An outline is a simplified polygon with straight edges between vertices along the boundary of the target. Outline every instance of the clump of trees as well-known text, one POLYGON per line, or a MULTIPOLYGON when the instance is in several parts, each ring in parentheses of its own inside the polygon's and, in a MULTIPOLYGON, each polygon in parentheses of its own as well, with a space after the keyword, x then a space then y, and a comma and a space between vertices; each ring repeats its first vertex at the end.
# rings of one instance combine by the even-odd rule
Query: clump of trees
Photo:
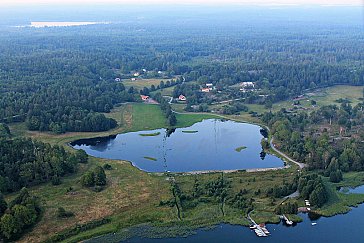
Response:
POLYGON ((280 186, 276 185, 267 189, 266 194, 267 196, 271 196, 275 198, 280 198, 286 196, 287 196, 293 193, 297 190, 298 182, 298 177, 295 177, 293 181, 290 183, 289 183, 286 181, 284 181, 283 185, 280 186))
POLYGON ((66 211, 63 207, 59 207, 57 210, 57 217, 60 218, 66 218, 73 217, 74 215, 74 213, 70 211, 66 211))
POLYGON ((246 189, 241 189, 239 192, 232 197, 227 200, 227 204, 228 204, 233 207, 239 209, 244 211, 242 212, 248 213, 248 212, 253 210, 253 202, 252 198, 248 198, 244 195, 248 194, 246 189))
POLYGON ((173 111, 172 110, 171 106, 168 102, 168 101, 164 99, 160 93, 157 93, 154 97, 154 99, 160 103, 160 107, 166 118, 169 125, 170 126, 174 127, 177 123, 177 119, 173 111))
POLYGON ((1 238, 7 240, 16 240, 27 229, 34 225, 38 219, 41 212, 41 210, 38 199, 30 194, 26 188, 23 188, 19 193, 15 199, 8 204, 5 201, 2 195, 0 195, 0 217, 1 238))
POLYGON ((8 138, 12 135, 11 134, 9 127, 6 124, 2 123, 0 123, 0 138, 8 138))
POLYGON ((77 168, 77 163, 81 162, 83 163, 87 162, 87 158, 84 153, 80 151, 75 153, 66 152, 62 146, 53 146, 34 140, 26 138, 6 139, 0 138, 0 191, 5 193, 18 191, 23 187, 31 186, 57 179, 62 177, 67 174, 75 172, 77 168))
POLYGON ((243 102, 238 101, 234 101, 227 105, 224 105, 222 109, 222 113, 227 115, 238 114, 241 112, 247 112, 249 110, 247 106, 243 104, 243 102))
POLYGON ((364 138, 363 128, 364 114, 363 104, 361 102, 353 108, 349 103, 345 102, 339 106, 334 105, 324 106, 317 110, 309 114, 305 112, 295 113, 287 113, 284 109, 276 113, 265 113, 261 119, 272 128, 272 132, 281 149, 287 152, 293 158, 307 164, 309 170, 322 170, 325 176, 330 177, 331 182, 337 182, 341 180, 343 172, 364 170, 364 153, 362 153, 364 146, 362 142, 364 138))
POLYGON ((86 187, 93 187, 102 189, 102 187, 106 185, 107 181, 106 175, 104 170, 103 167, 99 166, 98 166, 91 170, 86 172, 81 178, 81 184, 86 187))
POLYGON ((312 173, 300 177, 298 184, 298 189, 302 198, 307 199, 311 202, 311 204, 315 206, 320 207, 327 202, 328 198, 328 194, 324 184, 321 178, 318 174, 314 173, 312 173))
POLYGON ((279 215, 286 214, 297 214, 298 210, 298 204, 296 202, 292 203, 291 202, 287 202, 287 203, 280 204, 275 210, 275 213, 279 215))

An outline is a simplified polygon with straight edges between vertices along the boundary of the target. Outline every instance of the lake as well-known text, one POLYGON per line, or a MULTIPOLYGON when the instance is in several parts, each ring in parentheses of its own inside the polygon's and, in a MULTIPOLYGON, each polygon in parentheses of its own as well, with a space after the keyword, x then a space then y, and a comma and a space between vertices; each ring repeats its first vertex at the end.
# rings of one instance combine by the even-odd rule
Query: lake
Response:
POLYGON ((237 170, 261 168, 271 168, 284 166, 284 162, 276 156, 262 153, 262 150, 260 142, 263 137, 260 132, 261 127, 246 123, 242 123, 226 120, 209 119, 195 124, 190 127, 184 128, 178 128, 173 131, 165 129, 159 129, 147 131, 132 132, 104 138, 88 139, 84 139, 76 141, 70 144, 76 149, 83 149, 90 155, 101 158, 111 159, 126 160, 131 161, 133 165, 145 171, 152 172, 163 172, 167 171, 176 172, 208 171, 223 170, 237 170))
MULTIPOLYGON (((247 227, 225 224, 218 225, 214 228, 209 230, 200 229, 196 230, 196 234, 185 237, 154 239, 139 237, 133 237, 123 242, 134 243, 144 242, 149 243, 180 243, 185 242, 192 243, 207 242, 211 243, 218 242, 240 243, 241 242, 256 243, 265 242, 269 243, 273 242, 286 243, 319 243, 328 242, 332 243, 351 242, 364 242, 364 234, 361 233, 364 229, 364 205, 361 205, 357 208, 353 208, 349 213, 327 218, 328 217, 318 217, 313 215, 303 214, 298 214, 303 218, 303 222, 290 227, 285 226, 283 223, 277 224, 268 224, 267 228, 272 234, 267 237, 257 237, 254 232, 247 227), (312 225, 313 222, 318 224, 312 225)), ((106 242, 117 242, 117 235, 109 234, 104 236, 99 237, 86 241, 91 243, 106 242)))
POLYGON ((345 187, 340 188, 340 190, 339 191, 343 193, 347 193, 360 194, 364 194, 364 185, 356 187, 355 188, 345 187))

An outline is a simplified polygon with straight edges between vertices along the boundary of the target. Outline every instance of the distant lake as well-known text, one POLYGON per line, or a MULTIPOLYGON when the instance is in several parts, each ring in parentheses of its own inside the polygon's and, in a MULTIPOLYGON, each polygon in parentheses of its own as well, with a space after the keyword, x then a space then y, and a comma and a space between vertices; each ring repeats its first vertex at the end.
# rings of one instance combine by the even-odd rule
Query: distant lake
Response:
POLYGON ((31 22, 30 28, 31 27, 39 28, 50 27, 63 27, 78 26, 89 25, 100 24, 104 24, 106 23, 96 22, 31 22))
POLYGON ((279 158, 275 156, 267 154, 261 154, 262 149, 260 142, 263 137, 260 132, 261 127, 251 124, 228 121, 209 119, 195 124, 190 127, 184 128, 179 128, 174 131, 163 129, 159 129, 148 131, 144 131, 132 132, 106 138, 86 139, 76 141, 70 144, 76 149, 83 149, 90 155, 101 158, 125 160, 131 161, 133 165, 145 171, 152 172, 162 172, 166 171, 179 172, 250 169, 261 168, 271 168, 284 166, 284 162, 279 158))

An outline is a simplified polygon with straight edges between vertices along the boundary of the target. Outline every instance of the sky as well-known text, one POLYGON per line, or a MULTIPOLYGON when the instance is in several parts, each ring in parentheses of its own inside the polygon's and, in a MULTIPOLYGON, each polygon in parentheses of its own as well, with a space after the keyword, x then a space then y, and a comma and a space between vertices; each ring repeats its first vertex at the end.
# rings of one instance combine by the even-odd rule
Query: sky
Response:
POLYGON ((151 4, 207 4, 211 5, 220 4, 231 4, 254 5, 349 5, 364 6, 364 0, 0 0, 0 6, 14 6, 37 5, 71 5, 88 4, 86 5, 95 4, 151 4))

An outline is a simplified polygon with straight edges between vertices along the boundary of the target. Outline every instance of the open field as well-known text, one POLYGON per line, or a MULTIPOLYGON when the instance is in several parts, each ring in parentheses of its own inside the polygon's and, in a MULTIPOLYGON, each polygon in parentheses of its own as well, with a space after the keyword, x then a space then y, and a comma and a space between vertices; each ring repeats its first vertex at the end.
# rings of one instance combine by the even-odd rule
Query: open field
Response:
MULTIPOLYGON (((354 106, 360 102, 360 98, 363 98, 363 86, 356 86, 339 85, 330 87, 313 91, 306 94, 304 99, 300 100, 301 107, 310 110, 316 109, 319 107, 327 105, 331 105, 335 104, 339 106, 341 104, 335 101, 342 99, 348 99, 351 103, 352 106, 354 106), (316 107, 312 107, 311 100, 315 100, 317 103, 316 107)), ((293 108, 292 102, 294 101, 290 100, 288 101, 284 101, 277 103, 273 105, 273 110, 276 111, 280 110, 282 108, 288 109, 293 108)))
MULTIPOLYGON (((322 106, 335 104, 339 106, 341 104, 335 101, 341 99, 348 99, 351 103, 352 106, 354 106, 360 102, 363 97, 363 90, 364 86, 356 86, 340 85, 335 86, 316 90, 305 94, 305 98, 301 99, 299 108, 304 109, 308 111, 314 110, 322 106), (315 100, 317 103, 314 108, 311 104, 311 100, 315 100)), ((284 101, 278 102, 273 104, 272 111, 276 112, 284 108, 287 110, 294 108, 292 99, 284 101)), ((249 108, 249 112, 252 111, 256 112, 259 114, 270 111, 263 106, 265 105, 253 104, 244 104, 249 108)), ((212 110, 222 106, 221 104, 208 106, 212 110)), ((249 115, 248 112, 241 112, 241 115, 249 115)), ((182 108, 175 105, 176 109, 183 110, 182 108)))

